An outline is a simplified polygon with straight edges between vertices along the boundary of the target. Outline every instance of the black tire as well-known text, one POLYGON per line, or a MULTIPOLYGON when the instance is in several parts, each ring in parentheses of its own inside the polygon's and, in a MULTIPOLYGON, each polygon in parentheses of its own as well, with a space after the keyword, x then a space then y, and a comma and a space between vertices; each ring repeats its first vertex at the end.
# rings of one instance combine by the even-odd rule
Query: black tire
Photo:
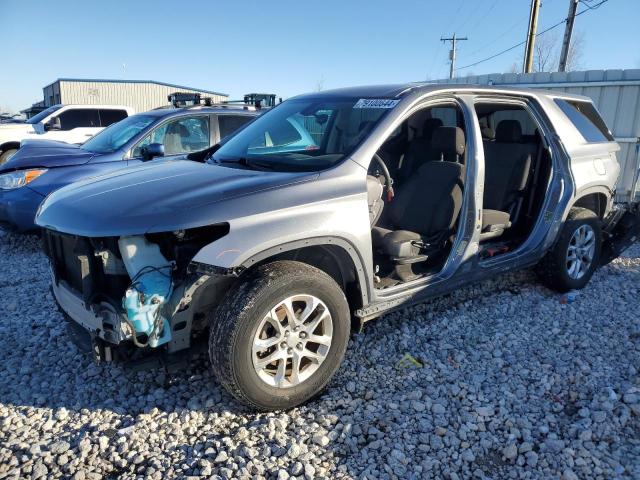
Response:
POLYGON ((566 219, 555 244, 547 253, 537 266, 537 272, 542 282, 550 288, 562 293, 577 289, 582 289, 588 283, 599 264, 602 240, 601 222, 597 215, 589 209, 574 206, 570 211, 566 219), (595 235, 595 250, 590 266, 580 278, 572 278, 569 274, 567 256, 569 245, 574 234, 582 225, 588 225, 592 228, 595 235))
POLYGON ((256 268, 231 291, 219 306, 212 322, 209 339, 209 354, 214 373, 221 384, 239 401, 257 410, 273 410, 288 409, 301 404, 318 395, 325 387, 343 360, 350 333, 350 313, 348 303, 343 292, 333 279, 323 271, 300 262, 288 261, 276 261, 256 268), (252 353, 253 338, 264 316, 280 302, 290 296, 299 294, 313 295, 325 303, 332 317, 333 332, 331 344, 324 360, 310 377, 298 385, 281 388, 269 385, 262 380, 254 368, 252 353))
POLYGON ((14 148, 10 148, 0 153, 0 165, 2 165, 6 163, 18 150, 14 148))

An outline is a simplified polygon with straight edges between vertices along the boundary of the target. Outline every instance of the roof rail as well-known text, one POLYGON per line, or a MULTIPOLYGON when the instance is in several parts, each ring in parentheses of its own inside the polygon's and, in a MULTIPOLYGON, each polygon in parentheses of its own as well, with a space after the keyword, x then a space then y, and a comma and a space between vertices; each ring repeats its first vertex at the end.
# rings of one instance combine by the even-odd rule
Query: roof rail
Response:
POLYGON ((194 109, 211 107, 216 108, 230 109, 241 110, 249 110, 253 111, 261 108, 253 105, 245 105, 222 103, 209 103, 207 104, 193 105, 180 108, 194 109))
POLYGON ((245 96, 245 100, 228 100, 221 102, 214 102, 211 97, 202 97, 199 93, 181 92, 174 92, 167 97, 172 106, 176 108, 216 107, 219 108, 232 108, 248 110, 257 110, 263 108, 263 101, 259 98, 254 102, 248 102, 245 96))

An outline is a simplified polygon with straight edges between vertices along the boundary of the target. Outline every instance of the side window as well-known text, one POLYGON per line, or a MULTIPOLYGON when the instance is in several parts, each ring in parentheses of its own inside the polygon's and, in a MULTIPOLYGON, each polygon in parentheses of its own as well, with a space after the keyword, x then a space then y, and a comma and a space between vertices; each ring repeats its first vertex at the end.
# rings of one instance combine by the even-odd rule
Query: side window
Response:
POLYGON ((165 155, 174 155, 199 151, 210 147, 209 122, 208 116, 182 118, 170 121, 163 124, 154 130, 141 141, 134 149, 132 156, 137 157, 141 156, 141 148, 152 143, 160 143, 164 145, 165 151, 165 155))
POLYGON ((221 140, 233 133, 238 129, 253 119, 254 117, 247 115, 219 115, 217 116, 219 127, 220 140, 221 140))
POLYGON ((66 131, 78 128, 91 128, 100 127, 99 115, 97 109, 70 109, 72 110, 67 110, 61 113, 58 117, 61 123, 61 130, 66 131))
POLYGON ((438 119, 442 122, 442 126, 455 127, 461 127, 458 111, 455 107, 451 106, 452 107, 437 107, 429 109, 430 114, 430 118, 438 119))
POLYGON ((114 123, 118 122, 122 120, 128 116, 126 110, 112 109, 101 109, 99 111, 101 123, 101 127, 106 127, 114 123))
POLYGON ((578 130, 585 140, 590 143, 615 141, 605 123, 593 105, 589 102, 572 101, 561 99, 555 99, 555 102, 578 130))

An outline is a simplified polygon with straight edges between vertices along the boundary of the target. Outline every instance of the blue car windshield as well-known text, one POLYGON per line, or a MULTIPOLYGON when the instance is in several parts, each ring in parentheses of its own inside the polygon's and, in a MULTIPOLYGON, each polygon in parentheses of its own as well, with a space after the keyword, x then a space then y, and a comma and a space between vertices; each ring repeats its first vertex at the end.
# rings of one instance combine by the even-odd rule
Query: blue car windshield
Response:
POLYGON ((151 115, 133 115, 111 125, 97 134, 81 146, 82 149, 93 153, 111 153, 116 151, 126 144, 139 133, 144 130, 155 121, 158 117, 151 115))
POLYGON ((61 106, 63 105, 57 105, 48 108, 39 113, 32 117, 27 120, 26 119, 26 123, 31 124, 36 124, 40 122, 45 118, 56 111, 63 107, 61 106))
POLYGON ((289 100, 262 115, 223 143, 210 159, 208 163, 227 164, 237 163, 250 168, 281 171, 314 171, 326 169, 338 163, 350 155, 368 135, 386 113, 399 102, 394 99, 373 99, 309 97, 289 100))

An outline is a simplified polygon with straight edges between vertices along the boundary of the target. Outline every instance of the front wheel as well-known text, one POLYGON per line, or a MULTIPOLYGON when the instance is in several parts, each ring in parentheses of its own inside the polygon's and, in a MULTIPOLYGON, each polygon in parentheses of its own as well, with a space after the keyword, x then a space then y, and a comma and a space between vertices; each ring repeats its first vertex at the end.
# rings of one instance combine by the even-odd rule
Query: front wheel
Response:
POLYGON ((321 270, 299 262, 277 261, 257 268, 235 289, 229 293, 218 309, 210 329, 209 353, 214 372, 220 383, 241 402, 261 410, 288 409, 305 402, 321 392, 341 363, 346 349, 350 328, 350 315, 347 301, 342 290, 331 277, 321 270))
POLYGON ((11 148, 6 150, 5 150, 0 153, 0 166, 6 163, 18 150, 16 149, 11 148))
POLYGON ((538 272, 543 282, 549 287, 561 292, 566 292, 573 289, 581 289, 588 283, 600 262, 600 253, 602 240, 601 223, 597 215, 592 211, 584 208, 574 207, 569 213, 555 245, 546 255, 538 266, 538 272))

